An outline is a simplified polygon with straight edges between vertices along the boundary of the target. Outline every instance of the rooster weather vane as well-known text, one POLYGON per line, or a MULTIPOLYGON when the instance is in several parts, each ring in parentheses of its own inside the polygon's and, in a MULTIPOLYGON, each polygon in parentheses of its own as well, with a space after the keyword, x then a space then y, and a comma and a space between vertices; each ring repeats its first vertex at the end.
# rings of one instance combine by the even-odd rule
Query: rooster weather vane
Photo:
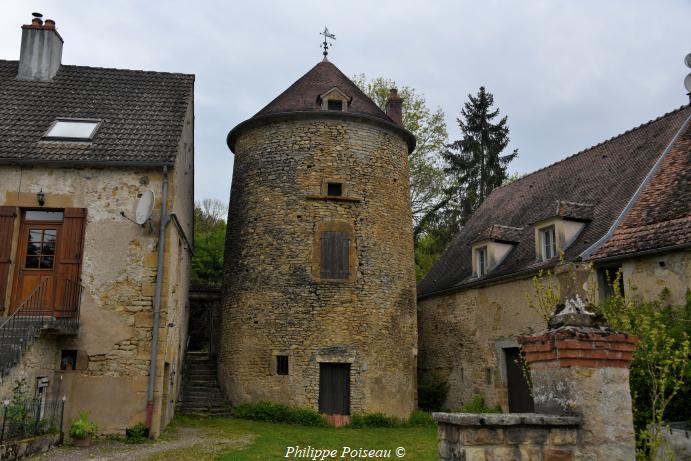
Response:
POLYGON ((328 54, 328 50, 332 45, 333 44, 327 42, 327 39, 335 40, 336 38, 334 34, 330 33, 327 27, 325 25, 324 31, 319 34, 324 36, 324 40, 321 46, 322 46, 324 50, 323 52, 324 58, 325 60, 328 54))

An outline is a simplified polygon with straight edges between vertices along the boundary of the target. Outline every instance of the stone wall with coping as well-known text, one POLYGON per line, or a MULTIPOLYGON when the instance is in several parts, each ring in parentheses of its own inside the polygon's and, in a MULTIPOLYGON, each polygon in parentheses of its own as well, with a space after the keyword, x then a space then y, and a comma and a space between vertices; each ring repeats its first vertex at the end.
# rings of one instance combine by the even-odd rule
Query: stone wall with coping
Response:
POLYGON ((560 461, 575 460, 578 453, 580 418, 576 416, 567 416, 532 414, 493 414, 433 413, 433 419, 438 422, 439 457, 440 461, 511 461, 515 460, 528 461, 560 461))
POLYGON ((595 315, 587 311, 582 303, 578 299, 567 301, 548 322, 549 329, 542 333, 518 338, 529 366, 536 414, 481 414, 477 415, 437 413, 432 415, 439 425, 439 453, 442 461, 516 461, 623 461, 634 460, 636 455, 628 369, 635 348, 636 338, 612 331, 595 315))

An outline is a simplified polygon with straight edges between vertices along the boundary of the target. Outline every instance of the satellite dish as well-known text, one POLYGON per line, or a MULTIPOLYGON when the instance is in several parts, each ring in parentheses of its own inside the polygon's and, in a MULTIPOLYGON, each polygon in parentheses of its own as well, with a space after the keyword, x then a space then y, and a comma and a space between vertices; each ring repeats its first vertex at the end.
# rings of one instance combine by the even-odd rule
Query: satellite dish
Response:
POLYGON ((690 53, 686 55, 685 59, 685 63, 687 67, 691 68, 691 53, 690 53))
POLYGON ((684 81, 685 89, 686 87, 687 92, 691 93, 691 74, 687 75, 684 81))
POLYGON ((136 208, 135 217, 135 222, 140 225, 145 224, 150 217, 153 209, 154 201, 155 197, 153 191, 147 189, 142 195, 139 200, 136 208))

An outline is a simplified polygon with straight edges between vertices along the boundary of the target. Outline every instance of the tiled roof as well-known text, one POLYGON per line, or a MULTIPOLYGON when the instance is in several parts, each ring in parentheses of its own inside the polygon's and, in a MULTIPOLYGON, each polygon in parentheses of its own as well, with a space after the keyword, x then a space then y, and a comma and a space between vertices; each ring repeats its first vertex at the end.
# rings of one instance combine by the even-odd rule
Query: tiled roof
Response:
POLYGON ((289 112, 297 112, 322 111, 321 106, 318 100, 319 96, 324 94, 335 87, 351 98, 346 111, 352 114, 360 114, 380 118, 393 123, 391 119, 345 75, 333 64, 328 61, 321 61, 256 114, 255 117, 289 112))
POLYGON ((0 60, 0 162, 40 162, 96 164, 100 163, 161 165, 174 163, 178 143, 188 105, 192 102, 194 75, 62 65, 52 82, 21 81, 16 79, 18 62, 0 60), (86 118, 104 120, 90 143, 44 141, 40 139, 56 118, 86 118))
POLYGON ((579 260, 581 253, 605 235, 624 209, 628 202, 691 113, 691 106, 681 108, 540 170, 525 176, 506 186, 495 189, 470 219, 418 286, 418 296, 423 297, 442 291, 452 290, 554 265, 556 261, 540 262, 536 260, 533 224, 542 220, 561 215, 587 222, 583 230, 565 252, 565 260, 579 260), (518 238, 519 242, 498 267, 480 279, 471 278, 471 245, 486 229, 495 224, 523 229, 518 238), (580 216, 567 216, 574 213, 580 216))
POLYGON ((608 258, 646 251, 691 244, 691 122, 671 148, 633 206, 626 213, 622 220, 606 243, 591 256, 592 259, 608 258))

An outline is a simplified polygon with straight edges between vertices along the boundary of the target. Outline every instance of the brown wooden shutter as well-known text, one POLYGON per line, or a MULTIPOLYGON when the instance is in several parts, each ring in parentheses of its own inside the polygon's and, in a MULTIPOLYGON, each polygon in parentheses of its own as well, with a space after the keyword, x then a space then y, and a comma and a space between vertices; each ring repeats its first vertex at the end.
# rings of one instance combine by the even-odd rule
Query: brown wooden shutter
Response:
POLYGON ((5 299, 7 291, 8 279, 9 271, 11 263, 11 251, 13 236, 15 217, 16 219, 16 209, 12 206, 0 206, 0 316, 4 310, 5 299))
POLYGON ((326 231, 321 233, 321 264, 320 271, 321 277, 327 278, 344 279, 349 277, 349 248, 350 242, 349 233, 345 232, 326 231))
POLYGON ((350 364, 336 363, 320 363, 319 405, 319 412, 325 414, 350 415, 350 364))
POLYGON ((80 276, 86 223, 87 209, 83 208, 66 208, 64 212, 64 220, 59 245, 57 272, 56 315, 68 315, 76 309, 80 293, 80 276))

